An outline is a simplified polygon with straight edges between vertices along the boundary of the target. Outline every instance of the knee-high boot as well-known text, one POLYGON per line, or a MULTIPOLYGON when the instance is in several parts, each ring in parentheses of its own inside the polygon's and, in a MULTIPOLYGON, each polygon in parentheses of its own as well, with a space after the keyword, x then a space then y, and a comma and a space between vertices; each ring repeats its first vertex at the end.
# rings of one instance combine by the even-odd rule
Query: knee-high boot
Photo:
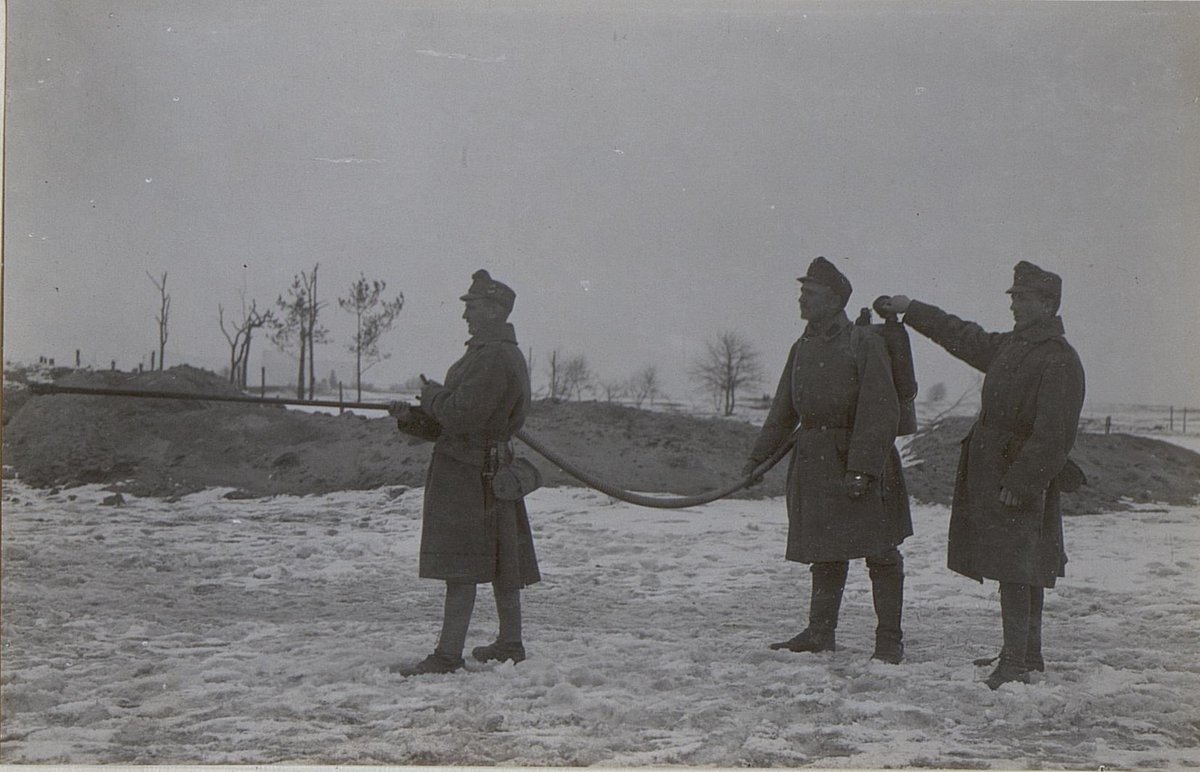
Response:
POLYGON ((986 684, 994 690, 1004 683, 1013 681, 1028 683, 1028 672, 1026 668, 1026 659, 1030 621, 1031 599, 1030 586, 1026 584, 1000 582, 1000 588, 1003 637, 1003 644, 997 666, 986 680, 986 684))
POLYGON ((871 658, 893 664, 899 664, 904 656, 903 635, 901 626, 904 578, 903 559, 898 550, 893 549, 881 556, 867 559, 868 570, 872 585, 873 602, 877 618, 875 637, 875 647, 871 658))
MULTIPOLYGON (((1041 645, 1042 641, 1042 615, 1044 604, 1044 588, 1037 586, 1029 586, 1030 602, 1029 624, 1026 642, 1026 651, 1024 663, 1024 669, 1028 672, 1035 671, 1044 672, 1045 668, 1041 645)), ((1003 649, 1000 654, 992 657, 979 658, 972 661, 977 666, 987 666, 995 664, 1003 655, 1003 649)))
POLYGON ((1042 615, 1044 603, 1044 588, 1037 586, 1030 586, 1030 611, 1025 662, 1026 670, 1044 672, 1045 666, 1042 651, 1042 615))
POLYGON ((786 649, 797 652, 835 651, 835 634, 848 568, 848 562, 824 562, 811 564, 812 588, 808 626, 801 632, 787 641, 769 644, 771 649, 786 649))

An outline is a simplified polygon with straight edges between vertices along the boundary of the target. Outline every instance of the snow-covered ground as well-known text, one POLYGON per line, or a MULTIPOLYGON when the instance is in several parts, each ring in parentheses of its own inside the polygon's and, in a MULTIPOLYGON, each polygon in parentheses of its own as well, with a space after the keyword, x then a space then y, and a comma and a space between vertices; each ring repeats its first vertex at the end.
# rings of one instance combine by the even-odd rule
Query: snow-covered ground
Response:
MULTIPOLYGON (((723 501, 691 510, 648 510, 577 488, 542 489, 528 500, 545 580, 525 593, 527 661, 517 666, 469 664, 469 672, 404 680, 387 672, 388 664, 420 658, 432 648, 440 619, 441 585, 415 577, 422 491, 397 489, 263 500, 224 500, 216 489, 172 502, 131 499, 120 507, 97 506, 108 493, 94 486, 48 493, 6 481, 3 526, 3 710, 0 761, 11 763, 248 763, 1035 768, 1179 768, 1200 766, 1200 527, 1200 507, 1166 508, 1067 519, 1068 577, 1046 596, 1046 673, 1037 683, 988 690, 970 659, 995 653, 1001 640, 995 583, 978 585, 945 569, 946 508, 915 508, 916 535, 905 543, 907 659, 898 667, 869 661, 874 620, 865 566, 852 564, 835 653, 812 655, 769 651, 766 643, 788 637, 804 624, 808 595, 807 569, 782 559, 785 524, 783 501, 723 501)), ((489 592, 482 588, 467 648, 489 641, 496 625, 489 592)))

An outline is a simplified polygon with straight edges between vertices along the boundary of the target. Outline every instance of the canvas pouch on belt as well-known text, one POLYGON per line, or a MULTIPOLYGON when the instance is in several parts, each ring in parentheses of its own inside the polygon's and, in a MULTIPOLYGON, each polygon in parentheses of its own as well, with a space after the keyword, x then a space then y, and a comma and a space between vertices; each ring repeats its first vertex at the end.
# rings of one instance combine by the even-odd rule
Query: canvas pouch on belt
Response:
POLYGON ((520 457, 514 457, 511 463, 502 465, 496 472, 492 482, 494 494, 497 499, 509 501, 521 499, 541 486, 543 481, 540 471, 529 461, 520 457))

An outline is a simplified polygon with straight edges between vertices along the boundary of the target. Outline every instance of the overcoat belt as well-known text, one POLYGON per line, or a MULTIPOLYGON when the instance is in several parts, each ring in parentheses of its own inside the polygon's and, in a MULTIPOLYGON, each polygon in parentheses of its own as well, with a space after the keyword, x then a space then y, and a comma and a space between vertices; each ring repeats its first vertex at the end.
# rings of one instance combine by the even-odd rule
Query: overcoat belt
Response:
POLYGON ((482 473, 489 444, 494 445, 501 465, 512 460, 511 438, 523 425, 531 402, 528 370, 511 325, 503 323, 472 336, 464 356, 448 369, 443 387, 423 396, 422 405, 442 426, 427 473, 423 514, 419 574, 424 578, 473 583, 495 582, 502 587, 522 587, 541 580, 525 501, 493 500, 482 473))
POLYGON ((798 426, 797 438, 788 469, 787 504, 789 523, 786 559, 805 563, 839 561, 878 555, 900 544, 912 531, 911 515, 899 455, 894 445, 899 417, 899 405, 884 342, 874 331, 853 326, 843 311, 832 323, 817 330, 811 325, 791 347, 767 418, 750 457, 757 462, 768 458, 798 426), (844 480, 847 471, 869 474, 875 480, 863 496, 854 500, 847 495, 844 480))

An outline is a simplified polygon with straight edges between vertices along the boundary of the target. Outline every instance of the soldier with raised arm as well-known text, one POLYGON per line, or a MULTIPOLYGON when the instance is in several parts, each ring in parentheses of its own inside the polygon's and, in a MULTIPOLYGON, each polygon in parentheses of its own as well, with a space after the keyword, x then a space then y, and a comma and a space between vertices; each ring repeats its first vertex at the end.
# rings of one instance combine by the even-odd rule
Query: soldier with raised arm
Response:
MULTIPOLYGON (((903 314, 905 324, 930 338, 958 358, 985 373, 980 412, 962 446, 954 493, 948 543, 948 568, 975 580, 992 579, 999 581, 1003 639, 997 665, 985 682, 993 690, 1008 682, 1028 682, 1030 670, 1044 670, 1041 642, 1044 589, 1054 587, 1057 578, 1063 576, 1066 562, 1059 493, 1078 484, 1078 469, 1068 462, 1084 397, 1084 371, 1076 352, 1065 339, 1063 321, 1058 315, 1062 294, 1062 278, 1025 260, 1015 265, 1013 284, 1007 291, 1015 324, 1011 332, 988 332, 934 306, 901 296, 878 298, 875 308, 882 313, 903 314)), ((990 664, 994 659, 977 660, 976 664, 990 664)))
POLYGON ((852 324, 844 310, 852 291, 850 282, 830 261, 818 256, 801 279, 800 316, 808 324, 790 351, 769 413, 742 473, 749 475, 798 429, 788 471, 787 495, 788 529, 786 559, 811 564, 812 587, 808 624, 800 633, 769 648, 805 652, 833 651, 839 612, 850 559, 865 558, 871 581, 877 624, 872 658, 897 665, 903 659, 902 609, 904 574, 899 546, 912 531, 907 493, 895 444, 901 409, 884 340, 868 328, 852 324))

